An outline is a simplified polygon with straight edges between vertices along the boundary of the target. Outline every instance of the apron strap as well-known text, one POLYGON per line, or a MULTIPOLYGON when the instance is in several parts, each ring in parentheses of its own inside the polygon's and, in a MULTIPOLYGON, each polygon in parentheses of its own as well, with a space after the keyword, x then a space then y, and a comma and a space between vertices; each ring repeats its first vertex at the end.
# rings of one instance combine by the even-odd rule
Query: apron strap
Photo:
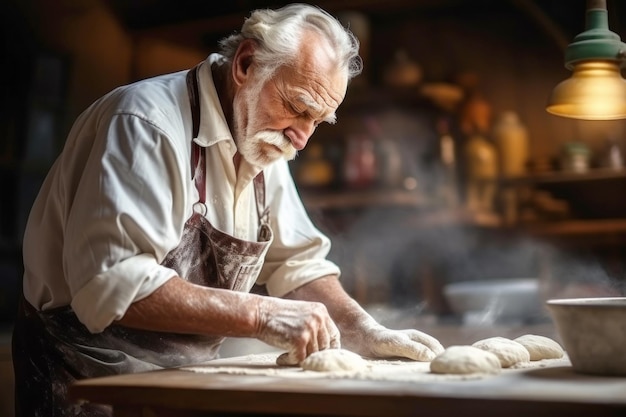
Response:
POLYGON ((193 131, 193 139, 197 138, 199 131, 200 109, 199 93, 198 84, 198 79, 197 75, 200 64, 189 70, 186 79, 192 115, 193 131))
POLYGON ((256 200, 257 211, 259 220, 261 224, 267 224, 269 219, 269 207, 266 206, 266 191, 265 187, 264 174, 262 170, 253 180, 256 200))
POLYGON ((263 170, 253 180, 259 224, 258 236, 257 238, 259 242, 267 242, 271 237, 271 231, 269 227, 269 218, 270 210, 268 205, 267 207, 265 198, 266 192, 263 170))
MULTIPOLYGON (((257 211, 260 226, 259 237, 259 241, 265 241, 268 233, 267 229, 269 222, 269 208, 266 204, 266 190, 263 170, 253 180, 257 211)), ((205 204, 206 198, 205 151, 194 141, 192 141, 192 155, 191 159, 192 173, 192 177, 195 181, 196 187, 199 193, 199 202, 205 204)), ((200 63, 188 72, 186 79, 192 116, 193 134, 193 139, 197 138, 199 133, 200 117, 200 102, 198 82, 198 72, 200 63)))
MULTIPOLYGON (((200 117, 200 104, 198 84, 198 74, 199 64, 189 71, 186 78, 187 86, 190 102, 192 118, 193 139, 197 138, 199 133, 200 117)), ((199 203, 205 203, 206 199, 206 189, 204 168, 205 166, 205 154, 197 143, 192 140, 192 154, 191 158, 192 176, 199 194, 199 203)))

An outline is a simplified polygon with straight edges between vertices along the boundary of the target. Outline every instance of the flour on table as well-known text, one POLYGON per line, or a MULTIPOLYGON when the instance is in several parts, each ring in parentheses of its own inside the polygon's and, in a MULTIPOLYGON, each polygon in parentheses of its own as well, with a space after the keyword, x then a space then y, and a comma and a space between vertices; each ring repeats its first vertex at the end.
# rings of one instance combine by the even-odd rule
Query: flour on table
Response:
POLYGON ((526 334, 512 340, 524 346, 529 352, 531 361, 534 361, 546 359, 555 359, 562 358, 565 354, 564 350, 559 343, 547 337, 538 335, 526 334))
POLYGON ((276 364, 278 353, 271 354, 255 354, 234 358, 226 358, 213 360, 202 364, 184 367, 179 369, 203 374, 223 374, 278 377, 292 379, 354 379, 376 381, 415 382, 442 380, 457 380, 480 379, 488 376, 487 374, 459 375, 451 374, 447 375, 430 373, 429 363, 402 359, 390 360, 361 358, 365 365, 358 370, 324 371, 314 371, 292 366, 280 366, 276 364))
MULTIPOLYGON (((178 369, 205 374, 221 374, 240 375, 299 380, 308 379, 352 379, 374 381, 385 381, 414 383, 446 381, 469 381, 495 377, 499 374, 480 373, 464 374, 438 374, 430 371, 430 362, 422 362, 403 359, 376 359, 362 358, 366 363, 366 367, 355 371, 333 371, 325 372, 304 370, 300 367, 288 366, 280 366, 276 365, 277 353, 270 353, 266 354, 254 354, 232 358, 217 359, 201 364, 183 367, 178 369)), ((523 369, 553 366, 571 366, 569 359, 565 355, 563 358, 519 363, 507 369, 502 369, 501 373, 518 372, 523 369)))
POLYGON ((308 356, 300 365, 303 369, 307 370, 323 372, 346 371, 356 371, 365 368, 367 364, 365 360, 359 355, 348 350, 342 349, 327 349, 315 352, 308 356))
POLYGON ((481 340, 480 340, 472 344, 472 346, 488 351, 496 355, 500 361, 502 368, 508 368, 518 363, 530 361, 530 355, 528 350, 521 344, 510 339, 502 337, 493 337, 481 340))
POLYGON ((450 346, 442 353, 437 356, 430 364, 430 371, 439 374, 470 374, 479 373, 496 374, 501 371, 501 366, 500 359, 494 353, 472 346, 450 346))

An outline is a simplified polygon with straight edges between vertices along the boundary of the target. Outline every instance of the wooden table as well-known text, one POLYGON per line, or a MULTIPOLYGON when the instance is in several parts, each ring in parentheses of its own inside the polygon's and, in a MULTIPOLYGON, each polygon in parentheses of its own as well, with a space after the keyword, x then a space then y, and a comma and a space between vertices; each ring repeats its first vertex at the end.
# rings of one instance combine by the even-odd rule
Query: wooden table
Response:
MULTIPOLYGON (((351 416, 368 417, 417 416, 424 417, 435 416, 508 416, 556 417, 565 416, 626 416, 626 378, 616 377, 589 376, 575 373, 567 361, 555 365, 503 371, 500 375, 474 379, 445 379, 426 372, 422 381, 392 380, 371 380, 356 378, 341 378, 318 375, 313 378, 292 378, 279 375, 218 373, 202 373, 181 369, 174 369, 91 379, 80 381, 70 388, 70 396, 74 399, 114 405, 115 417, 178 416, 176 417, 221 415, 351 416)), ((256 364, 248 357, 223 359, 220 366, 230 365, 258 371, 268 369, 267 364, 256 364)))

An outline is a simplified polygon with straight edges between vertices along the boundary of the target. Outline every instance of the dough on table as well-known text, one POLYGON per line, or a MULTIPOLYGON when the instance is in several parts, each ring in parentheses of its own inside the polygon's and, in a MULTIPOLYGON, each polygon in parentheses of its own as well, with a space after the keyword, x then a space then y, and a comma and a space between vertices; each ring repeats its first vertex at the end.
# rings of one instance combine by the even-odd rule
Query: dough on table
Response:
POLYGON ((303 369, 307 370, 323 372, 342 371, 354 371, 366 367, 367 363, 360 355, 344 349, 326 349, 310 354, 300 365, 303 369))
POLYGON ((558 359, 564 356, 564 350, 559 343, 550 338, 544 336, 529 334, 525 334, 513 340, 524 346, 529 352, 531 361, 536 361, 546 359, 558 359))
POLYGON ((501 365, 500 360, 494 353, 471 346, 449 346, 446 350, 433 359, 430 364, 430 369, 432 373, 443 374, 462 374, 485 373, 495 374, 501 372, 501 365))
POLYGON ((480 340, 472 344, 472 346, 488 351, 496 355, 500 361, 502 368, 508 368, 518 363, 530 361, 530 353, 523 345, 510 339, 502 337, 492 337, 486 339, 480 340))

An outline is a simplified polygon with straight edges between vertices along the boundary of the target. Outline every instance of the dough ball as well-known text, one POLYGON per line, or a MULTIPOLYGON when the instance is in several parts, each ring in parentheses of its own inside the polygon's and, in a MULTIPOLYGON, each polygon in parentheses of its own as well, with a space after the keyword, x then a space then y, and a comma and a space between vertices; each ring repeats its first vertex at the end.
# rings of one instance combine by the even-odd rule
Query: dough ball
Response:
POLYGON ((527 334, 512 340, 524 346, 529 352, 531 361, 536 361, 546 359, 557 359, 564 356, 564 350, 559 343, 547 337, 541 336, 539 335, 527 334))
POLYGON ((501 366, 499 358, 493 353, 471 346, 450 346, 444 352, 440 354, 431 361, 430 366, 431 372, 439 374, 458 374, 489 373, 493 374, 501 372, 501 366))
POLYGON ((502 368, 507 368, 521 362, 526 362, 530 361, 530 355, 527 349, 519 343, 503 337, 493 337, 481 340, 480 340, 471 345, 475 347, 495 354, 499 358, 502 368))
POLYGON ((300 365, 303 369, 307 370, 323 372, 344 371, 354 371, 366 367, 367 363, 360 355, 344 349, 326 349, 310 354, 300 365))

